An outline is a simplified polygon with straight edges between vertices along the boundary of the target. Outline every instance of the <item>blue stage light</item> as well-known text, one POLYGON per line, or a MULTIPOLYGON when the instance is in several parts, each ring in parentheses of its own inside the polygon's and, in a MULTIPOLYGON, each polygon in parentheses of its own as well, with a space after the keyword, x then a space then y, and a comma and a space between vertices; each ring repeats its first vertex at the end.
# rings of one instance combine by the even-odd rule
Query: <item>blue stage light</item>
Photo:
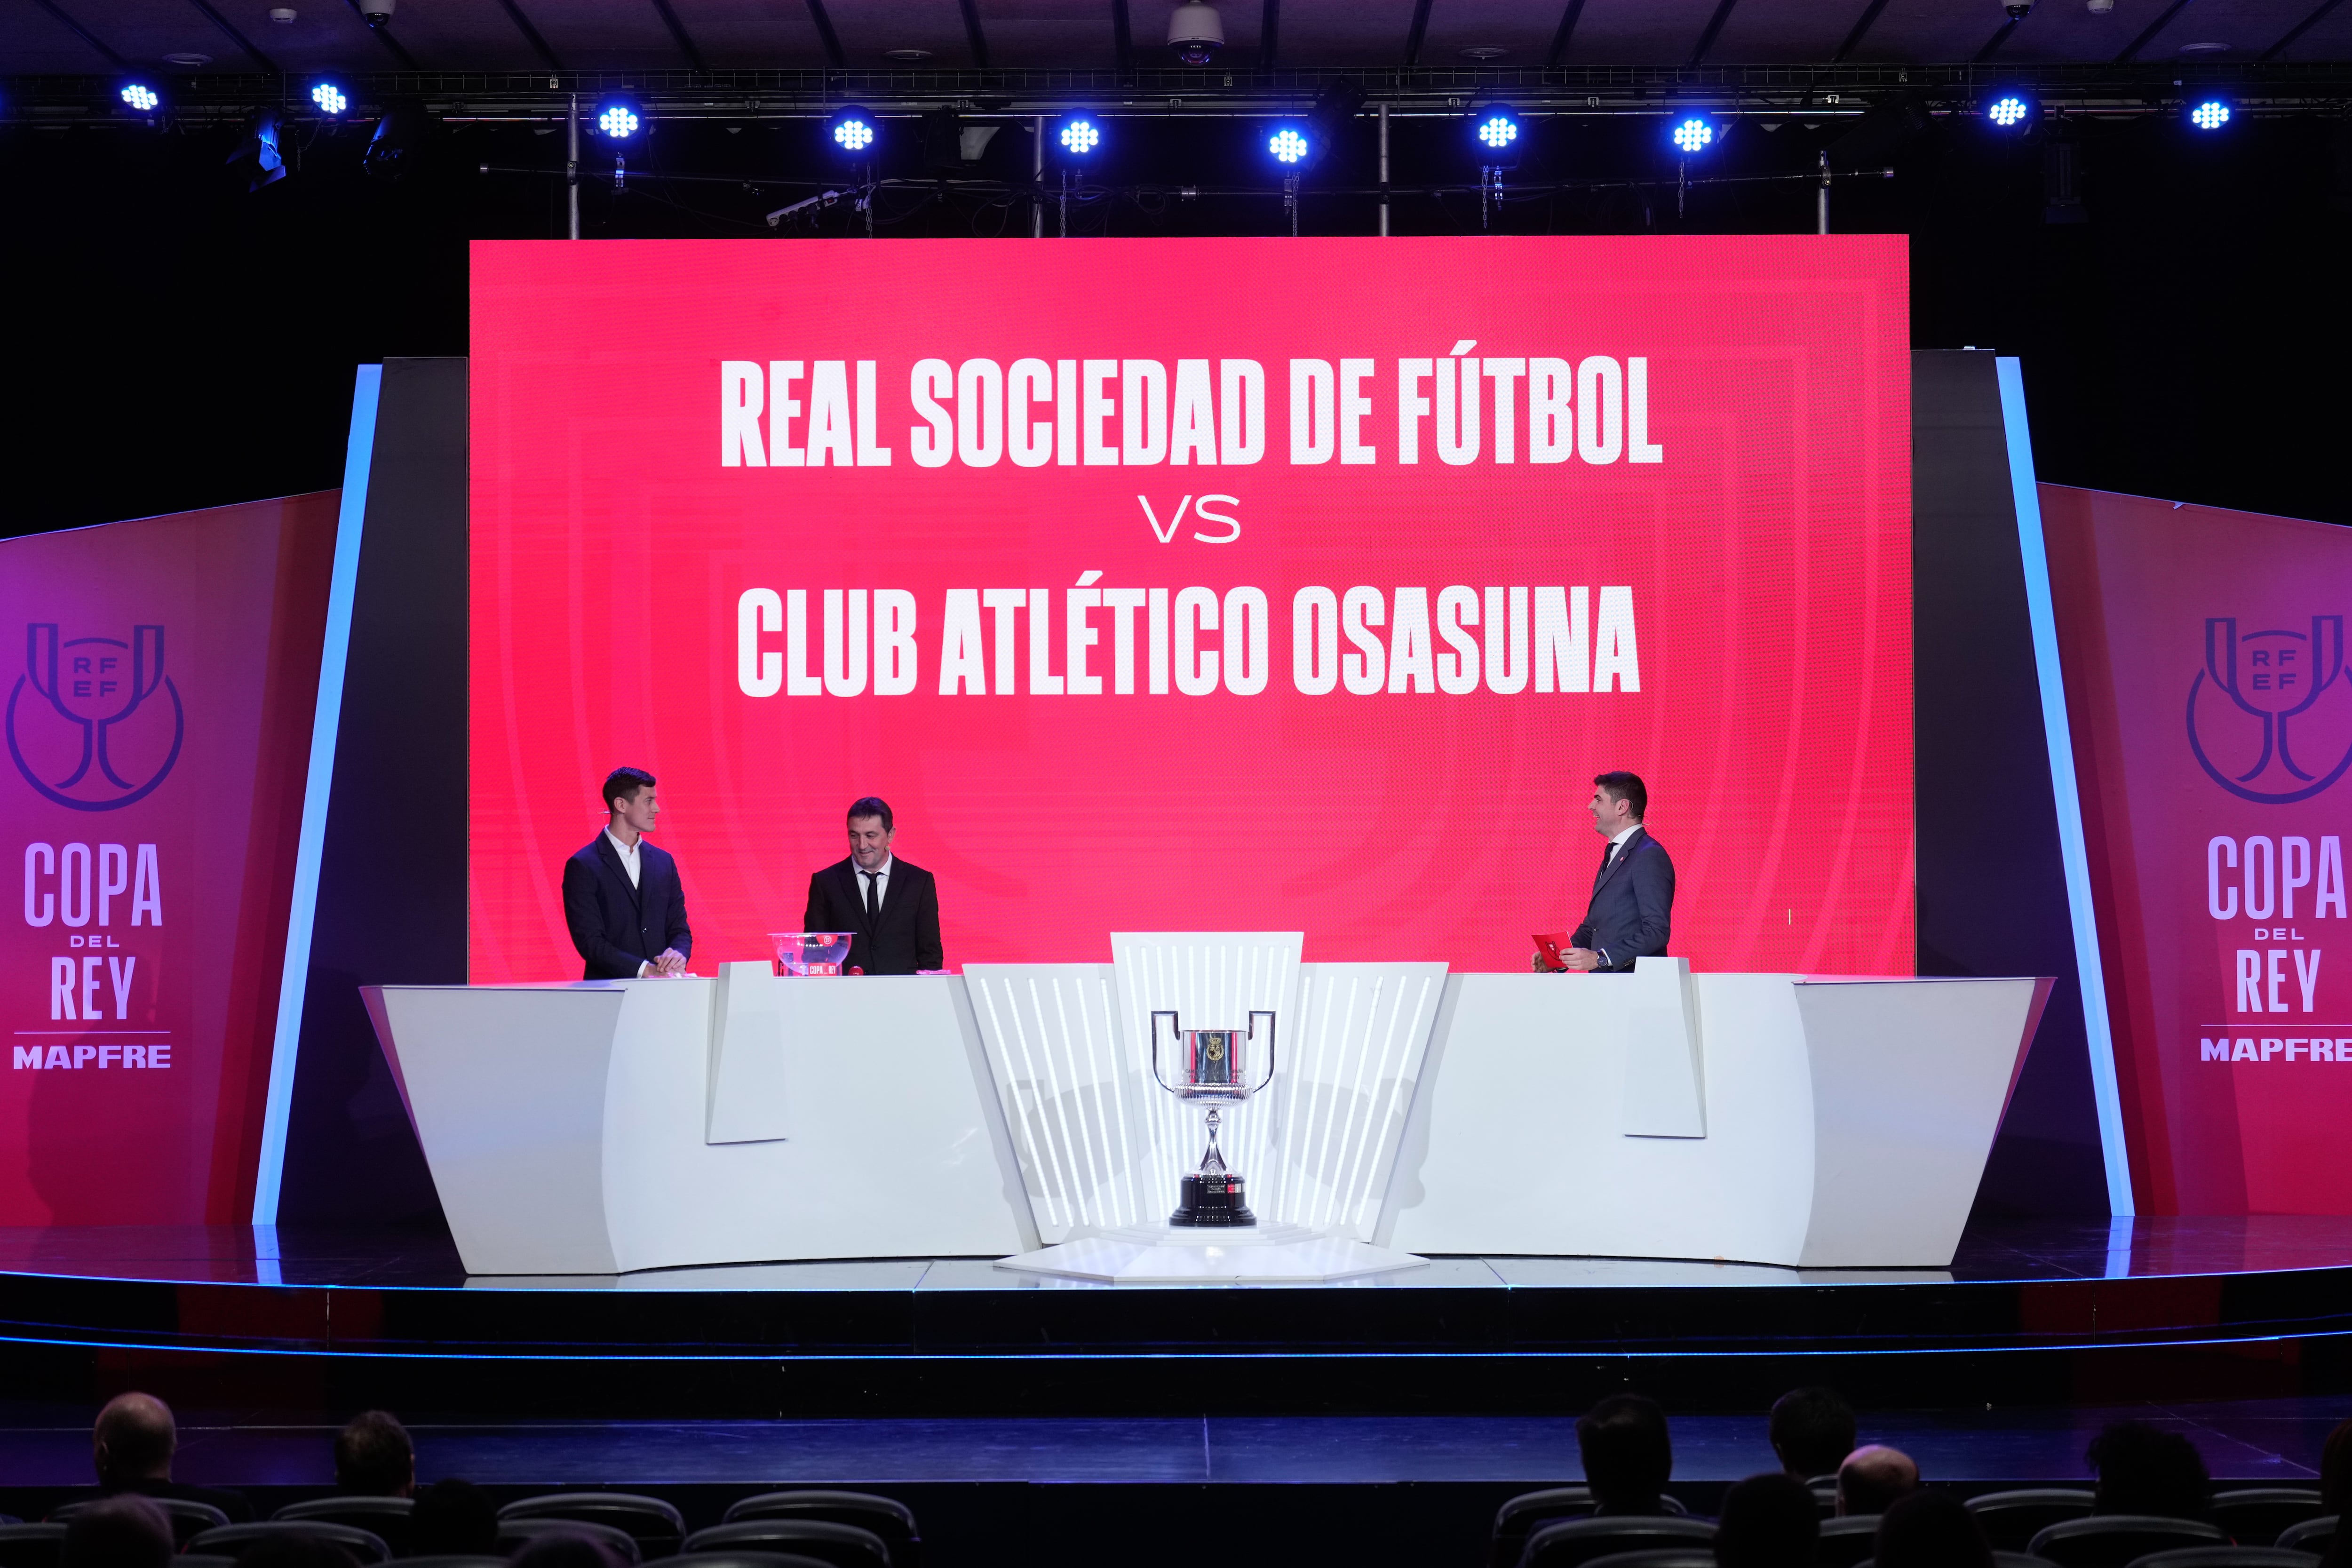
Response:
POLYGON ((836 152, 851 156, 866 156, 878 142, 878 124, 874 117, 862 109, 852 106, 845 108, 835 115, 829 126, 829 138, 836 152))
POLYGON ((123 84, 119 91, 121 101, 136 112, 146 115, 154 111, 162 101, 160 93, 147 83, 135 79, 123 84))
POLYGON ((643 118, 636 105, 627 99, 611 98, 600 101, 593 123, 600 133, 612 140, 623 142, 636 134, 643 125, 643 118))
POLYGON ((2036 117, 2036 104, 2032 97, 2019 90, 2002 90, 1995 93, 1984 101, 1982 111, 1986 121, 1996 130, 2005 132, 2012 132, 2030 126, 2036 117))
POLYGON ((2226 100, 2217 98, 2207 98, 2196 101, 2189 110, 2187 118, 2191 126, 2201 132, 2213 132, 2226 127, 2232 120, 2232 108, 2226 100))
POLYGON ((1520 137, 1520 125, 1516 116, 1507 109, 1494 108, 1473 114, 1473 138, 1478 148, 1485 152, 1498 153, 1512 149, 1520 137))
POLYGON ((1277 163, 1293 168, 1304 162, 1312 152, 1312 144, 1304 128, 1292 125, 1282 125, 1273 132, 1266 143, 1268 153, 1277 163))
POLYGON ((1096 153, 1102 145, 1104 138, 1099 123, 1090 115, 1077 114, 1066 118, 1060 127, 1057 139, 1064 154, 1073 159, 1082 160, 1096 153))
POLYGON ((1711 121, 1702 116, 1687 116, 1675 124, 1670 134, 1672 144, 1685 156, 1696 155, 1709 149, 1717 139, 1717 132, 1711 121))
POLYGON ((321 81, 313 85, 310 93, 310 100, 320 113, 331 118, 340 117, 348 111, 352 103, 350 97, 333 81, 321 81))

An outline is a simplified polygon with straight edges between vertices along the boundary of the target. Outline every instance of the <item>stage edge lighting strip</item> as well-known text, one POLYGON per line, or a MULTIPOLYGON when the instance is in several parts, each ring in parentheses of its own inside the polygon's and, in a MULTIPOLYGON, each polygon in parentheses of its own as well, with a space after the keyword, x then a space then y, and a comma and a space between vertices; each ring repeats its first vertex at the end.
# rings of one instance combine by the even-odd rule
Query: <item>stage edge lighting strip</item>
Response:
POLYGON ((311 946, 326 815, 331 786, 382 376, 382 365, 362 364, 357 371, 302 814, 252 1217, 255 1228, 276 1226, 287 1132, 311 946))
POLYGON ((2054 625, 2054 610, 2022 384, 2020 360, 2003 355, 1996 364, 2045 734, 2111 1215, 2126 1218, 2136 1214, 2122 1120, 2110 1022, 2087 864, 2087 849, 2054 625))

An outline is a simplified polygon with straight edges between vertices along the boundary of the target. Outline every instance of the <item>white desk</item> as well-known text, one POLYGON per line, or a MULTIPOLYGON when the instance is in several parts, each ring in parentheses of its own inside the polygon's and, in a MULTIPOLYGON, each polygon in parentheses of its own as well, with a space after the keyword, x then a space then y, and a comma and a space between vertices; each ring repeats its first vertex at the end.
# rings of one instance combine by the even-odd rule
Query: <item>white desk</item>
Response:
MULTIPOLYGON (((1141 1007, 1110 965, 993 966, 971 977, 778 979, 758 965, 730 965, 723 979, 473 987, 370 986, 363 991, 469 1273, 587 1274, 758 1260, 1008 1255, 1160 1205, 1173 1142, 1149 1128, 1167 1110, 1122 1001, 1141 1007), (1094 1065, 1050 1029, 1010 1050, 1003 1008, 976 1018, 975 988, 1076 996, 1094 1065)), ((2033 979, 1811 981, 1790 975, 1699 974, 1671 960, 1631 977, 1446 973, 1435 965, 1292 965, 1296 1033, 1271 1094, 1241 1111, 1227 1146, 1253 1150, 1274 1184, 1272 1218, 1314 1220, 1412 1252, 1724 1258, 1803 1267, 1940 1267, 1949 1262, 2049 982, 2033 979), (1359 1016, 1382 1021, 1355 1058, 1328 1043, 1359 1016), (1310 1052, 1318 1005, 1328 1016, 1321 1058, 1310 1052)))

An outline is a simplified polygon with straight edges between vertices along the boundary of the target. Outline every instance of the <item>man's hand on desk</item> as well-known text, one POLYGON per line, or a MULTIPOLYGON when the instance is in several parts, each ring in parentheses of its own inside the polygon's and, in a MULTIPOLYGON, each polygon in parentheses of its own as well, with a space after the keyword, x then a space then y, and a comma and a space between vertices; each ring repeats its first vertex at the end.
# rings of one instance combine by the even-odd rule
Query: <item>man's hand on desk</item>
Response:
POLYGON ((1565 951, 1563 961, 1566 970, 1579 973, 1592 972, 1601 967, 1602 963, 1601 954, 1592 950, 1570 947, 1565 951))
POLYGON ((652 963, 653 974, 657 977, 678 977, 685 974, 688 962, 687 957, 674 949, 666 949, 652 963))

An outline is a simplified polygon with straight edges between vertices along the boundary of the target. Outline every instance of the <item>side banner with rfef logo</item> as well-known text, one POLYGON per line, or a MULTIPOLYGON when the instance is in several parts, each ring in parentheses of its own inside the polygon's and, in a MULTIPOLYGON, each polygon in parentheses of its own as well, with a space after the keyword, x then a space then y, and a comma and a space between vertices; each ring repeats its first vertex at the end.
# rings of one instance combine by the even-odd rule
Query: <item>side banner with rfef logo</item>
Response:
POLYGON ((2352 671, 2345 668, 2345 620, 2352 612, 2352 531, 2322 524, 2043 485, 2042 497, 2135 1191, 2143 1214, 2352 1213, 2352 909, 2348 909, 2345 847, 2352 833, 2352 671))
POLYGON ((0 809, 10 836, 0 849, 13 886, 0 932, 0 1225, 232 1223, 250 1211, 339 500, 331 492, 0 542, 0 809))

